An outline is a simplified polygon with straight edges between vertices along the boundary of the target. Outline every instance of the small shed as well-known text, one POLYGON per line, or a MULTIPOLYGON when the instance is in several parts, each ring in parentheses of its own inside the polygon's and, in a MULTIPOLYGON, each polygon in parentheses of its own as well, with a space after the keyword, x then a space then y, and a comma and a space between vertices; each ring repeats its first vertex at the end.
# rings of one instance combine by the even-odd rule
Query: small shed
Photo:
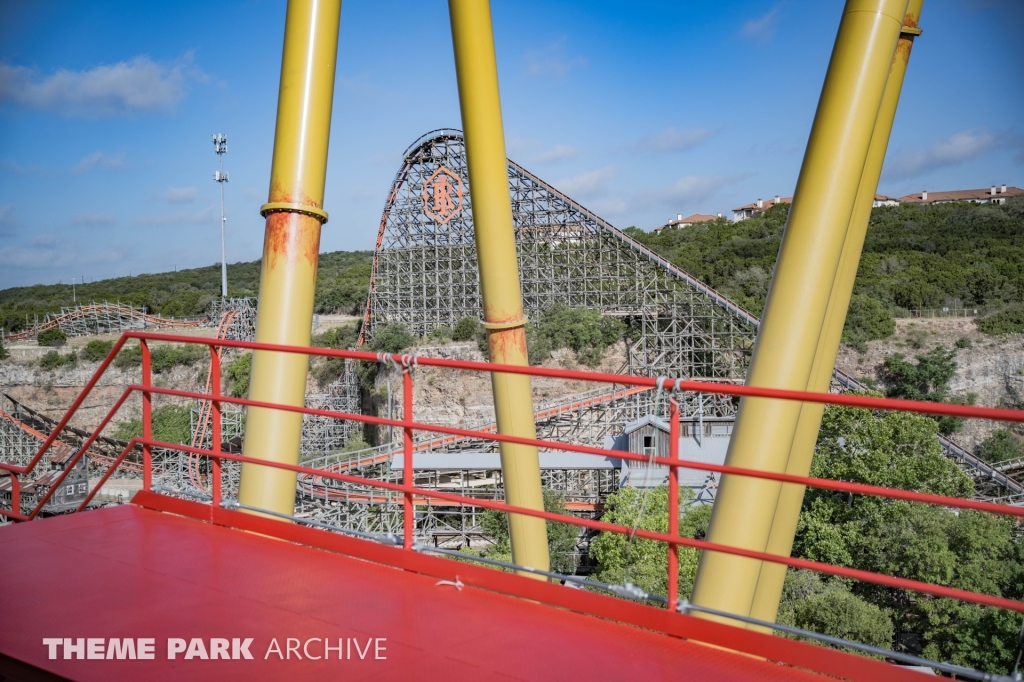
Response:
MULTIPOLYGON (((679 459, 712 464, 724 464, 734 424, 734 417, 709 417, 695 416, 680 419, 679 459)), ((612 440, 612 448, 650 457, 669 458, 669 423, 651 413, 629 424, 624 429, 623 436, 612 440)), ((668 479, 668 466, 635 461, 622 460, 622 485, 641 488, 647 488, 665 485, 668 479)), ((699 501, 712 501, 717 487, 719 475, 705 470, 689 468, 679 468, 678 473, 680 485, 691 488, 699 501)))

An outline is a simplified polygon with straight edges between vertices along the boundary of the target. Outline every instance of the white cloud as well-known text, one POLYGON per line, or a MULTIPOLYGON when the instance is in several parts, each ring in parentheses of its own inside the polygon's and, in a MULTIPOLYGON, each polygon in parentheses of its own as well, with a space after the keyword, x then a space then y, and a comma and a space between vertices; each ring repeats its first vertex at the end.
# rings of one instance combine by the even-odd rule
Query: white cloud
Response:
POLYGON ((525 55, 527 73, 531 75, 545 75, 563 79, 572 69, 586 66, 587 60, 582 57, 567 57, 565 47, 566 41, 564 37, 543 48, 527 51, 525 55))
POLYGON ((618 168, 612 164, 604 167, 555 182, 554 186, 571 198, 584 198, 608 193, 608 185, 618 174, 618 168))
POLYGON ((206 77, 191 65, 193 55, 187 54, 174 65, 158 64, 145 55, 111 65, 101 65, 85 71, 58 70, 49 76, 41 75, 36 69, 0 62, 0 102, 9 102, 28 109, 54 112, 65 116, 91 118, 136 113, 172 111, 185 95, 186 82, 189 77, 202 81, 206 77))
MULTIPOLYGON (((109 245, 103 250, 85 253, 81 247, 64 238, 59 239, 53 235, 42 235, 34 238, 27 244, 0 247, 0 267, 10 270, 29 270, 41 268, 46 271, 38 273, 47 278, 59 279, 53 270, 98 264, 107 264, 126 260, 127 254, 123 248, 109 245)), ((63 272, 74 272, 74 270, 66 270, 63 272)))
POLYGON ((768 13, 761 17, 750 20, 744 23, 740 30, 740 36, 761 44, 766 44, 772 41, 777 31, 778 18, 780 5, 775 5, 768 13))
POLYGON ((193 186, 188 187, 175 188, 173 187, 169 188, 162 194, 162 199, 168 203, 177 204, 192 203, 196 198, 199 190, 193 186))
POLYGON ((45 169, 39 165, 23 166, 10 159, 0 159, 0 172, 11 175, 20 176, 37 173, 42 173, 45 169))
POLYGON ((108 212, 102 212, 98 213, 90 212, 73 215, 71 219, 71 224, 87 227, 103 227, 111 225, 116 221, 115 216, 108 212))
POLYGON ((714 195, 723 187, 736 182, 741 178, 730 176, 701 176, 690 175, 681 178, 669 185, 649 191, 637 193, 637 200, 638 208, 654 205, 680 207, 699 201, 705 201, 714 195))
POLYGON ((205 225, 217 222, 212 207, 208 207, 199 211, 177 211, 171 214, 143 217, 136 220, 136 224, 140 226, 155 226, 178 225, 188 224, 195 225, 205 225))
POLYGON ((23 269, 37 267, 55 268, 68 266, 79 262, 77 258, 80 254, 68 244, 46 239, 37 239, 27 246, 15 245, 0 248, 0 266, 13 269, 23 269))
POLYGON ((646 135, 635 143, 634 148, 639 151, 659 153, 683 152, 694 148, 715 135, 719 132, 699 126, 682 130, 670 126, 653 135, 646 135))
POLYGON ((71 172, 77 174, 81 174, 89 171, 95 168, 109 169, 121 167, 125 165, 124 153, 113 157, 97 151, 81 159, 75 166, 71 168, 71 172))
POLYGON ((536 163, 555 163, 578 158, 584 153, 584 149, 563 144, 556 144, 555 146, 536 155, 532 160, 536 163))
POLYGON ((996 148, 997 135, 984 128, 977 128, 958 132, 937 142, 926 150, 912 149, 902 152, 885 165, 885 176, 889 179, 907 178, 917 176, 938 168, 952 166, 988 153, 996 148))

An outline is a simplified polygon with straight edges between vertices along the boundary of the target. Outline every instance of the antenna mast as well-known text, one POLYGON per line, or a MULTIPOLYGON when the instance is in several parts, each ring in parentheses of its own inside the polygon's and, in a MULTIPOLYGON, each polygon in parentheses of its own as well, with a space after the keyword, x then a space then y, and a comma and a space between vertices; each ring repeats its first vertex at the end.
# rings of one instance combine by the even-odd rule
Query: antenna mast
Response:
POLYGON ((223 156, 227 150, 227 137, 222 134, 214 134, 212 138, 216 153, 219 159, 220 170, 214 172, 214 180, 220 184, 221 222, 222 271, 222 298, 226 299, 228 295, 226 260, 225 229, 226 219, 224 211, 224 183, 228 182, 228 173, 223 170, 223 156))

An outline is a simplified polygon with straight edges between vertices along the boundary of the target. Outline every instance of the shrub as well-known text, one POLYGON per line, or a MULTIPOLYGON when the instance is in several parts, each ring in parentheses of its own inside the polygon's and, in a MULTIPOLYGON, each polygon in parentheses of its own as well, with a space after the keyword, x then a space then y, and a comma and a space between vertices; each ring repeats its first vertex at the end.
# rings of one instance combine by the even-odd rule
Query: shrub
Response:
MULTIPOLYGON (((189 406, 172 404, 158 407, 153 410, 152 419, 153 439, 171 443, 187 444, 191 442, 191 410, 189 406)), ((138 417, 118 424, 114 437, 126 441, 136 437, 142 437, 142 421, 138 417)))
POLYGON ((52 370, 64 366, 73 367, 77 365, 77 361, 75 353, 71 352, 63 356, 56 350, 49 351, 40 358, 40 367, 45 370, 52 370))
POLYGON ((444 326, 437 326, 423 339, 426 341, 432 343, 446 343, 453 340, 453 331, 450 327, 444 326))
POLYGON ((344 349, 355 347, 358 340, 358 333, 359 329, 358 324, 353 323, 328 329, 321 334, 314 335, 311 340, 311 346, 318 347, 344 349))
POLYGON ((867 341, 888 338, 895 332, 895 320, 891 312, 879 301, 864 294, 854 294, 851 299, 841 340, 849 344, 862 347, 867 341))
POLYGON ((1024 307, 1005 310, 977 321, 977 326, 979 330, 986 334, 993 335, 1024 333, 1024 307))
POLYGON ((372 351, 396 354, 416 344, 416 338, 405 325, 398 323, 392 323, 376 330, 368 345, 372 351))
POLYGON ((37 336, 37 341, 40 346, 45 346, 56 347, 63 346, 67 340, 67 335, 58 327, 54 327, 40 332, 37 336))
POLYGON ((9 355, 9 352, 4 346, 2 338, 0 338, 0 360, 8 359, 9 355))
POLYGON ((972 347, 972 343, 970 339, 966 337, 961 337, 955 342, 954 346, 958 349, 966 349, 972 347))
POLYGON ((991 463, 996 463, 1024 457, 1024 447, 1009 429, 1002 428, 995 431, 981 443, 978 449, 978 455, 984 460, 991 463))
POLYGON ((239 398, 243 398, 247 397, 249 392, 252 358, 252 352, 247 352, 237 357, 227 365, 225 373, 228 380, 230 394, 234 397, 239 398))
POLYGON ((151 348, 151 368, 153 372, 159 374, 170 370, 177 366, 189 366, 209 356, 209 352, 205 346, 192 344, 186 344, 180 346, 164 345, 151 348))
POLYGON ((468 341, 474 339, 480 326, 479 322, 476 318, 470 317, 464 317, 458 321, 452 333, 452 339, 455 341, 468 341))
POLYGON ((83 360, 95 362, 103 360, 113 347, 114 341, 91 340, 81 351, 81 357, 83 360))
POLYGON ((128 369, 140 366, 142 357, 141 348, 137 342, 130 344, 126 344, 122 347, 114 361, 114 366, 123 369, 128 369))

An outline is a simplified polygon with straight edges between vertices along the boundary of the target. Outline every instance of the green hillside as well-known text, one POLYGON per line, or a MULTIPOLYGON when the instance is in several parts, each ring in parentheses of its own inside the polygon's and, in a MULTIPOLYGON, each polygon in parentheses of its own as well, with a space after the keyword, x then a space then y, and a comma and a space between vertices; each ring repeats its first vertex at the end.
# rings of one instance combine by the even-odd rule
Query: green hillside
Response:
MULTIPOLYGON (((1024 331, 1024 197, 1013 198, 1003 207, 962 203, 929 206, 907 205, 874 209, 855 286, 845 339, 853 344, 887 336, 893 329, 893 317, 912 309, 950 307, 977 308, 990 316, 980 322, 981 330, 993 333, 1024 331)), ((765 301, 789 207, 783 203, 741 223, 722 221, 651 234, 630 226, 627 233, 759 316, 765 301)), ((220 265, 201 268, 104 280, 77 286, 78 301, 122 301, 166 316, 200 315, 220 292, 220 265)), ((356 313, 365 300, 372 261, 372 251, 321 253, 316 294, 316 312, 356 313)), ((27 318, 72 304, 71 285, 38 285, 0 290, 0 325, 10 332, 23 328, 27 318)), ((257 295, 260 261, 228 265, 231 297, 257 295)))
MULTIPOLYGON (((145 306, 152 312, 166 316, 190 316, 202 314, 220 293, 221 272, 220 263, 206 267, 110 279, 75 285, 75 292, 78 302, 103 301, 127 303, 137 307, 145 306)), ((335 312, 356 313, 365 300, 368 287, 372 257, 370 251, 348 252, 320 253, 316 297, 317 313, 335 312)), ((0 326, 9 332, 20 330, 36 315, 59 311, 60 307, 72 305, 72 288, 70 284, 59 284, 9 288, 0 291, 0 326)), ((228 264, 229 296, 234 297, 257 296, 261 262, 257 261, 228 264)))
MULTIPOLYGON (((890 317, 916 308, 967 307, 990 312, 1009 310, 1002 318, 1021 319, 1014 311, 1024 302, 1024 197, 1017 197, 1000 206, 959 203, 929 206, 909 205, 874 208, 855 285, 850 324, 880 326, 879 316, 890 317)), ((761 315, 790 206, 782 203, 753 218, 735 224, 725 220, 652 234, 628 227, 627 233, 757 315, 761 315)), ((877 332, 866 338, 878 338, 877 332)))

